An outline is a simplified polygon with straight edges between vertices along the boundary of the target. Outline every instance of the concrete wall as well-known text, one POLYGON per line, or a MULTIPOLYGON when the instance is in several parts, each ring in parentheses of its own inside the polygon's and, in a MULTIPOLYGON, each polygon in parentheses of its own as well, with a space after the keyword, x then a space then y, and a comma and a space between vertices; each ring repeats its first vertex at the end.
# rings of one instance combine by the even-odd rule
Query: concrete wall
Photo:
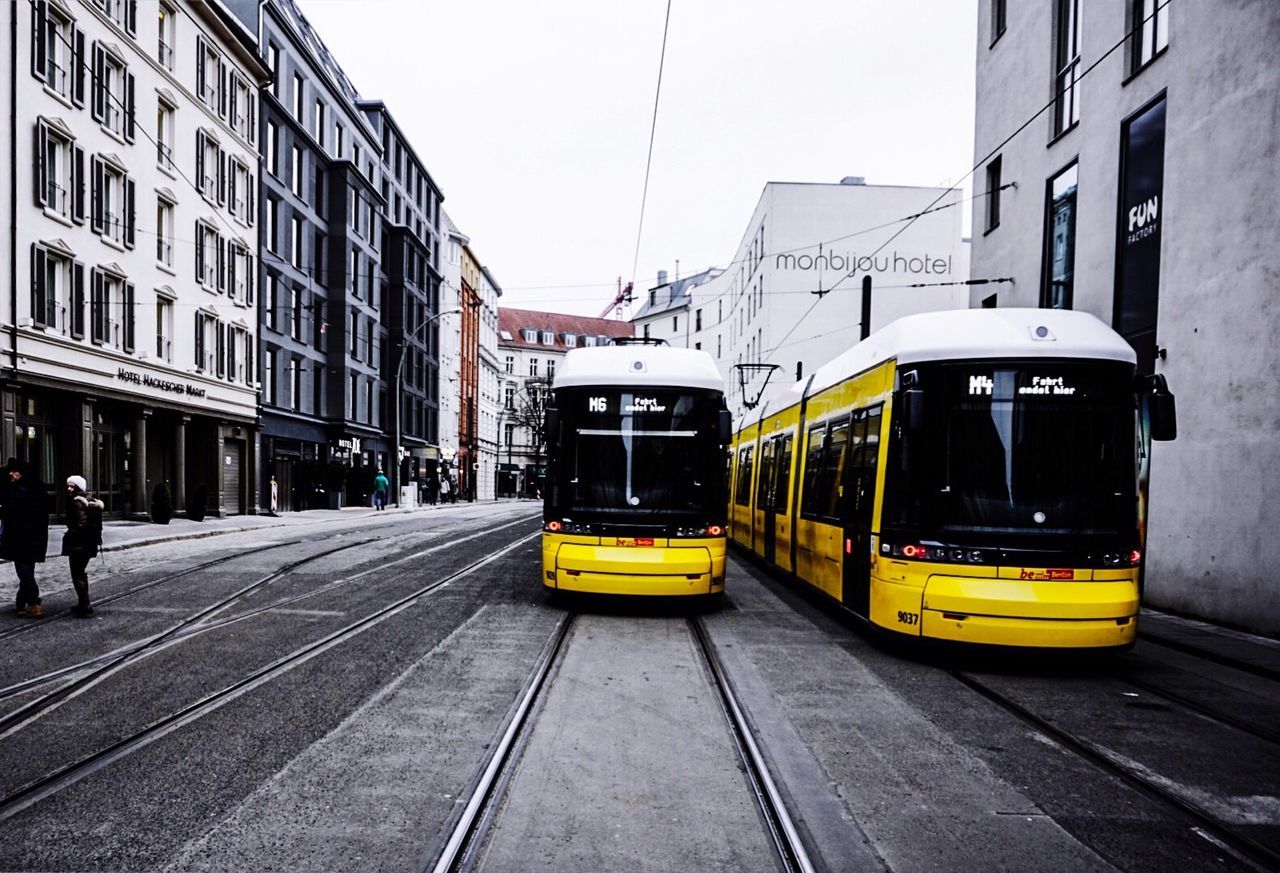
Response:
MULTIPOLYGON (((1158 341, 1168 356, 1155 364, 1179 399, 1179 439, 1153 448, 1146 597, 1150 604, 1262 630, 1280 632, 1280 586, 1272 569, 1280 563, 1280 504, 1268 499, 1280 471, 1280 349, 1272 337, 1280 322, 1280 207, 1272 194, 1280 161, 1276 141, 1280 133, 1280 5, 1270 0, 1234 0, 1215 4, 1170 3, 1170 43, 1167 52, 1130 78, 1127 46, 1116 51, 1084 80, 1080 126, 1052 142, 1049 112, 1003 149, 1003 178, 1019 187, 1003 192, 1000 227, 983 234, 983 206, 974 207, 973 275, 1013 275, 1018 283, 999 292, 999 305, 1038 305, 1047 179, 1076 157, 1080 161, 1074 306, 1112 322, 1114 294, 1122 121, 1162 92, 1167 94, 1158 341)), ((1052 96, 1050 4, 1009 4, 1008 31, 990 45, 990 0, 980 0, 975 162, 983 158, 1052 96)), ((1123 4, 1085 2, 1082 56, 1086 67, 1122 38, 1127 29, 1123 4)), ((974 305, 991 291, 977 287, 972 293, 974 305)))

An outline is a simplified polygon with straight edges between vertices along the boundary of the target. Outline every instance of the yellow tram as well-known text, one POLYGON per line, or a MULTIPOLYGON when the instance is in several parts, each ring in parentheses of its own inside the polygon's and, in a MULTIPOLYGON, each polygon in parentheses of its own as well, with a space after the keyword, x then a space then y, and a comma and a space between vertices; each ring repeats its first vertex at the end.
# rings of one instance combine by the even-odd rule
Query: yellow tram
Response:
POLYGON ((995 645, 1065 648, 1122 648, 1135 640, 1139 603, 1144 521, 1140 481, 1152 439, 1173 439, 1176 429, 1173 401, 1161 376, 1138 376, 1133 351, 1120 336, 1091 315, 1073 311, 1000 309, 930 313, 903 318, 887 326, 760 408, 736 433, 732 445, 731 538, 770 565, 812 586, 875 626, 906 636, 995 645))
POLYGON ((543 584, 550 589, 582 593, 674 596, 718 594, 724 592, 727 500, 724 453, 731 436, 731 421, 724 400, 724 381, 708 353, 633 340, 616 341, 613 346, 576 349, 567 354, 555 377, 546 422, 548 459, 542 543, 543 584))

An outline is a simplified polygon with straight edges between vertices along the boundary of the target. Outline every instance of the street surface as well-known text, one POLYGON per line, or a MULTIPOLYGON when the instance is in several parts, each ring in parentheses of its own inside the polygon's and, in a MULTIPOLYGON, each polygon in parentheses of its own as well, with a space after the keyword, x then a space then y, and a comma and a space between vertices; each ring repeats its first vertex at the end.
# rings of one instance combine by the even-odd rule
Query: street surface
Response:
MULTIPOLYGON (((363 513, 109 551, 90 568, 97 613, 90 621, 56 617, 73 602, 63 560, 39 568, 47 618, 40 622, 0 616, 0 870, 431 870, 561 622, 571 622, 478 825, 462 866, 484 870, 784 870, 692 628, 701 623, 816 870, 1264 870, 1280 847, 1280 644, 1152 614, 1143 625, 1172 643, 1144 640, 1130 655, 1092 660, 924 653, 878 643, 818 601, 733 556, 723 605, 551 601, 538 582, 540 504, 505 502, 398 513, 363 513), (1173 801, 1081 755, 1060 730, 1160 787, 1173 801), (1216 822, 1254 847, 1223 843, 1216 822), (1199 822, 1177 802, 1209 816, 1199 822)), ((5 597, 12 594, 12 569, 2 564, 5 597)))

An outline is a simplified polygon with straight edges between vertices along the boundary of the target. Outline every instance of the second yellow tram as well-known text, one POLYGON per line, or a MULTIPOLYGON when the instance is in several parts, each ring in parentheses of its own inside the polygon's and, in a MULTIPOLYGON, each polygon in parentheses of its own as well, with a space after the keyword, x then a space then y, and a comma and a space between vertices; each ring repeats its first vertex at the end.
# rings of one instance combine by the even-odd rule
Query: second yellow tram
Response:
POLYGON ((921 314, 894 322, 770 402, 736 432, 731 448, 730 532, 732 540, 775 568, 812 586, 877 627, 907 636, 993 645, 1060 648, 1124 648, 1135 640, 1139 607, 1144 515, 1140 482, 1152 439, 1172 439, 1176 429, 1172 399, 1161 377, 1139 377, 1133 351, 1121 337, 1090 314, 1068 311, 1002 309, 921 314))

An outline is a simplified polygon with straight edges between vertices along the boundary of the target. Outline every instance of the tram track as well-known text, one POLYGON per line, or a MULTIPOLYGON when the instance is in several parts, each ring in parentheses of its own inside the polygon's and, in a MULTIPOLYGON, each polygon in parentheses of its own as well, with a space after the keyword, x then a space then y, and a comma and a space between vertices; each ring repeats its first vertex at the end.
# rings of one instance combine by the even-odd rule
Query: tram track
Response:
POLYGON ((1280 871, 1280 853, 1217 818, 1199 805, 1191 802, 1163 785, 1143 768, 1127 763, 1109 749, 1043 718, 1018 702, 969 673, 949 669, 948 674, 957 681, 988 701, 1027 724, 1062 748, 1190 820, 1193 828, 1203 836, 1241 858, 1265 870, 1280 871))
POLYGON ((1143 641, 1247 673, 1276 682, 1280 682, 1280 670, 1269 667, 1189 643, 1146 632, 1140 629, 1137 636, 1143 641))
POLYGON ((0 799, 0 821, 4 821, 43 799, 53 795, 108 766, 217 710, 250 692, 369 630, 412 606, 420 600, 496 561, 533 539, 539 531, 522 536, 374 611, 257 669, 240 679, 191 703, 100 749, 20 787, 0 799))
MULTIPOLYGON (((527 516, 515 520, 419 550, 310 590, 215 621, 208 620, 247 596, 284 577, 297 568, 340 552, 387 539, 386 535, 354 541, 289 563, 157 634, 96 657, 49 672, 0 689, 0 702, 69 678, 69 682, 0 718, 0 738, 7 736, 54 707, 112 674, 172 645, 195 637, 335 590, 383 570, 529 521, 527 516)), ((294 545, 308 542, 303 539, 294 545)))

